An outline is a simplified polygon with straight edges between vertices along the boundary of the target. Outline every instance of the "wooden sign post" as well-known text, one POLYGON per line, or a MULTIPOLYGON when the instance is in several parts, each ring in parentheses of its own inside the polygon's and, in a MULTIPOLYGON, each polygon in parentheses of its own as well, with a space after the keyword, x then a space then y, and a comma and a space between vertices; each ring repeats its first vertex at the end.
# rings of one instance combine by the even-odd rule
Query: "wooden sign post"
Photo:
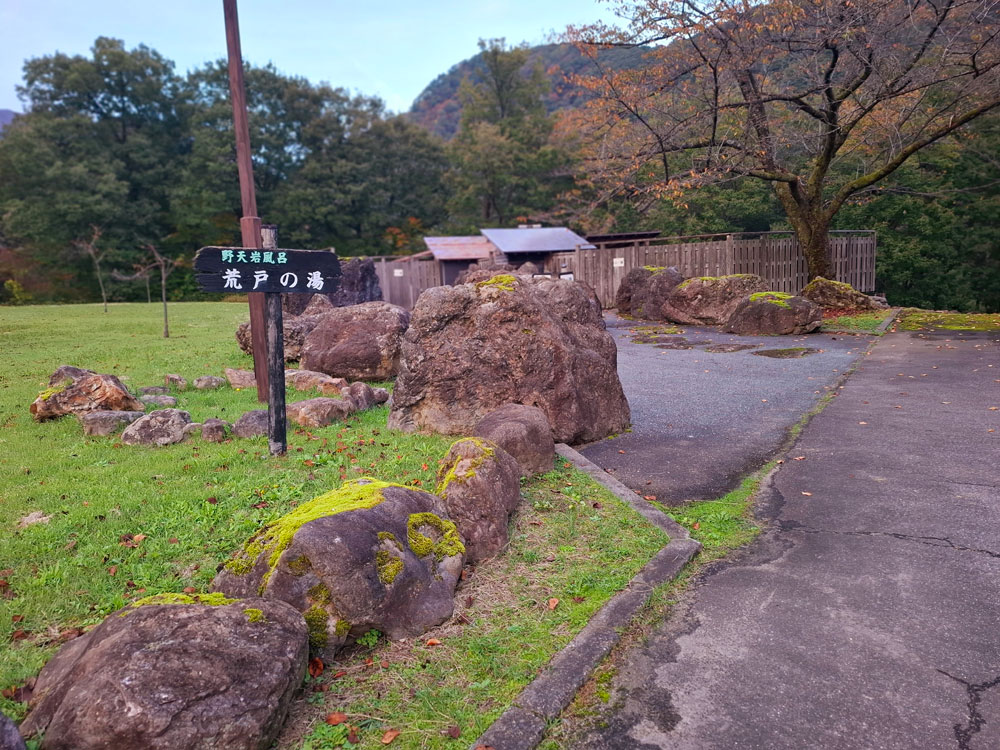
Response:
MULTIPOLYGON (((341 273, 339 259, 334 252, 301 250, 236 247, 204 247, 198 251, 194 262, 199 288, 206 292, 261 294, 265 300, 266 364, 268 379, 268 429, 270 452, 276 456, 287 451, 282 307, 281 298, 282 293, 332 293, 339 285, 341 273)), ((255 361, 258 353, 257 344, 253 341, 255 361)))
POLYGON ((280 455, 287 451, 282 310, 281 293, 298 293, 333 292, 339 283, 340 267, 335 253, 280 249, 264 246, 261 220, 257 214, 242 58, 236 0, 223 0, 228 57, 228 67, 242 210, 240 225, 243 248, 203 247, 196 256, 195 265, 202 290, 233 293, 246 292, 249 299, 251 334, 258 399, 268 403, 269 443, 271 454, 280 455))

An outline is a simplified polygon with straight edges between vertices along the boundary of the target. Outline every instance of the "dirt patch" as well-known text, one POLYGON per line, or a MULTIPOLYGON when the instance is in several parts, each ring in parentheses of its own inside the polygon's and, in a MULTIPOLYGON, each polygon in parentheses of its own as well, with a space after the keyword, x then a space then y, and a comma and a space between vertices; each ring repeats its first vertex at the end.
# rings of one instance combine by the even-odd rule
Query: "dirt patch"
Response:
POLYGON ((705 347, 704 351, 712 353, 733 353, 758 348, 762 344, 717 344, 715 345, 705 347))

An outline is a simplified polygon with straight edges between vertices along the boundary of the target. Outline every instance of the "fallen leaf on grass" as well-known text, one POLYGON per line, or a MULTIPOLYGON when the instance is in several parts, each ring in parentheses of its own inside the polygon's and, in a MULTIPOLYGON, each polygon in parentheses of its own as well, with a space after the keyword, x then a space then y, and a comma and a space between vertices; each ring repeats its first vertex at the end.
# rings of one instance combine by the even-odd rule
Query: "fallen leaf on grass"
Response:
POLYGON ((461 735, 461 729, 457 726, 449 726, 443 733, 447 736, 453 739, 459 739, 461 735))
POLYGON ((117 572, 117 566, 115 565, 111 565, 107 570, 108 574, 111 576, 115 576, 117 572))
POLYGON ((657 496, 653 495, 646 495, 645 494, 644 499, 648 501, 655 501, 657 496))
POLYGON ((341 712, 332 712, 326 716, 325 722, 333 727, 343 723, 348 719, 347 715, 341 712))
POLYGON ((380 662, 380 666, 384 669, 385 669, 389 668, 390 664, 391 663, 387 660, 383 660, 380 662))
POLYGON ((308 671, 311 677, 316 678, 322 674, 324 669, 324 663, 320 658, 314 657, 309 662, 308 667, 308 671))
POLYGON ((196 588, 190 586, 183 589, 183 593, 188 595, 193 594, 196 592, 196 588))
POLYGON ((441 645, 442 642, 438 639, 434 638, 431 638, 426 641, 425 646, 431 647, 441 645))
POLYGON ((381 739, 381 744, 387 745, 393 742, 400 734, 400 730, 394 729, 388 729, 383 735, 381 739))
POLYGON ((359 740, 356 728, 351 727, 347 737, 347 741, 352 744, 358 744, 359 740))
POLYGON ((331 679, 335 679, 334 680, 338 679, 347 675, 347 671, 343 670, 340 670, 333 675, 331 679))
POLYGON ((700 522, 695 522, 692 527, 695 530, 699 530, 700 528, 700 522))
POLYGON ((553 611, 558 606, 559 602, 559 598, 550 598, 547 603, 548 609, 553 611))

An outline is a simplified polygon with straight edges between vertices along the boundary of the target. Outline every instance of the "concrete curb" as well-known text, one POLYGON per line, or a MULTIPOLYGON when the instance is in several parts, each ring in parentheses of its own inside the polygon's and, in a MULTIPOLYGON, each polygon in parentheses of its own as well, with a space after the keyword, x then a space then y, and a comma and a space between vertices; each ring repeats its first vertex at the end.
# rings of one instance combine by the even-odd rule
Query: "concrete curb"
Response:
POLYGON ((670 535, 670 541, 630 582, 626 588, 611 598, 567 646, 555 655, 539 676, 526 687, 507 710, 471 745, 472 749, 484 746, 502 750, 533 750, 542 739, 548 722, 557 717, 570 702, 592 671, 604 658, 620 638, 620 631, 647 601, 654 588, 674 578, 701 547, 700 543, 691 539, 686 529, 652 506, 631 490, 567 445, 558 443, 556 450, 559 456, 590 476, 636 510, 641 516, 670 535))
POLYGON ((892 308, 891 312, 875 331, 875 335, 883 335, 888 329, 897 319, 900 313, 903 308, 897 307, 892 308))

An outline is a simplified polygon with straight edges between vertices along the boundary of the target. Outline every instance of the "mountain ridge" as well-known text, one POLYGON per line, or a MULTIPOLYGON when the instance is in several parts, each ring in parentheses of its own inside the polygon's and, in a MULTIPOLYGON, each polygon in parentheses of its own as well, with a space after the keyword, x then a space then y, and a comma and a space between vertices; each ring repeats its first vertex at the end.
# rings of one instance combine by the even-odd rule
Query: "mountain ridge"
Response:
MULTIPOLYGON (((454 65, 447 71, 436 77, 415 99, 407 116, 414 122, 447 140, 457 132, 461 115, 461 104, 458 99, 458 89, 463 79, 467 77, 474 83, 480 81, 483 68, 483 53, 481 52, 454 65)), ((544 104, 549 112, 579 105, 586 100, 586 93, 571 82, 570 77, 575 74, 584 74, 594 70, 593 63, 570 43, 538 45, 530 48, 525 66, 528 71, 538 63, 549 80, 551 87, 544 104)), ((635 68, 641 65, 645 51, 640 48, 616 48, 601 49, 598 54, 602 64, 612 68, 625 69, 635 68)))

